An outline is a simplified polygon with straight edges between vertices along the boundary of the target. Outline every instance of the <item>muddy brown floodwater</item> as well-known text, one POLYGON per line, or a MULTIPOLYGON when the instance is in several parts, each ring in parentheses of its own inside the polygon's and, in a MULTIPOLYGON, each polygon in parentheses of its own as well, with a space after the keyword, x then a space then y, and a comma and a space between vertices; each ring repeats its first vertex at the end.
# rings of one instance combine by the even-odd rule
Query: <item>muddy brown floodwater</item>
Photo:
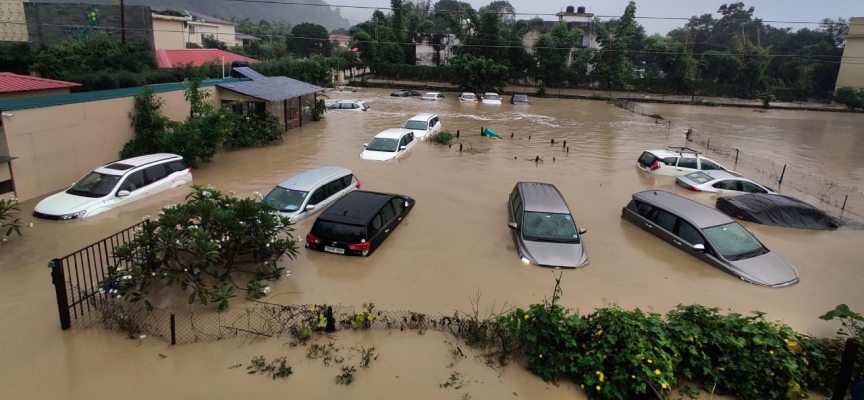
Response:
MULTIPOLYGON (((713 196, 680 190, 669 177, 650 177, 633 167, 642 149, 682 144, 685 126, 693 126, 731 142, 746 143, 753 151, 803 165, 857 187, 864 183, 864 166, 859 161, 864 151, 864 115, 746 110, 657 105, 652 108, 675 123, 673 131, 651 120, 597 101, 534 99, 531 107, 491 106, 458 103, 452 94, 439 103, 387 97, 389 91, 369 90, 359 93, 330 93, 333 98, 360 98, 372 101, 371 112, 330 112, 325 120, 291 132, 281 145, 223 153, 195 173, 195 183, 247 195, 268 189, 287 177, 307 169, 330 164, 352 168, 365 189, 405 194, 417 199, 417 206, 387 242, 370 258, 348 258, 302 250, 296 261, 283 261, 293 276, 275 283, 267 300, 280 303, 376 303, 381 310, 411 310, 435 315, 470 309, 469 296, 482 292, 481 308, 504 304, 526 306, 552 293, 553 270, 523 265, 516 254, 506 222, 506 197, 517 181, 553 182, 562 191, 579 225, 589 229, 584 240, 591 262, 586 268, 564 272, 562 304, 585 311, 610 303, 664 312, 680 303, 695 303, 743 312, 760 309, 802 331, 830 335, 837 327, 816 317, 843 302, 859 310, 864 309, 863 231, 815 232, 745 224, 768 247, 799 268, 801 283, 790 288, 772 289, 750 285, 707 265, 620 219, 621 210, 633 192, 649 189, 671 190, 711 206, 713 196), (460 131, 464 149, 422 144, 398 162, 372 162, 358 159, 363 143, 385 128, 396 127, 421 110, 439 114, 445 130, 460 131), (502 135, 498 140, 478 137, 481 126, 490 126, 502 135), (544 158, 541 163, 527 161, 537 156, 544 158), (569 155, 560 147, 567 140, 569 155)), ((47 262, 157 213, 162 205, 181 201, 187 191, 177 190, 93 218, 63 223, 37 220, 34 227, 0 247, 0 389, 1 399, 220 398, 291 394, 299 398, 401 399, 405 397, 453 400, 468 392, 475 400, 519 396, 535 399, 583 396, 574 385, 549 386, 514 364, 499 373, 470 356, 449 369, 448 336, 434 331, 421 336, 406 332, 339 333, 337 341, 347 347, 355 343, 376 345, 381 356, 350 388, 333 384, 337 370, 305 359, 303 349, 289 349, 284 338, 252 343, 236 340, 171 347, 155 339, 125 340, 119 334, 94 330, 60 331, 47 262), (260 354, 272 357, 287 355, 296 372, 285 381, 272 381, 228 367, 260 354), (471 383, 458 391, 438 388, 454 369, 463 373, 471 383)), ((30 223, 35 200, 22 204, 23 222, 30 223)), ((297 237, 304 237, 312 223, 311 219, 297 225, 297 237)))

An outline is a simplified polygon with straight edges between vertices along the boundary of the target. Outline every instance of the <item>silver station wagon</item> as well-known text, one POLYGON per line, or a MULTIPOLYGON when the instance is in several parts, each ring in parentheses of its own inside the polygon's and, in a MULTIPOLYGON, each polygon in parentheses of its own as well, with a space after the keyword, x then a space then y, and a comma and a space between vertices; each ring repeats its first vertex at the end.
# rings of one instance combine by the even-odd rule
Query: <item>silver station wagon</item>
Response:
POLYGON ((512 230, 515 243, 521 260, 527 264, 551 267, 570 268, 578 268, 588 264, 588 257, 581 241, 581 235, 588 231, 584 228, 578 228, 562 195, 554 185, 546 183, 526 182, 519 182, 510 195, 508 203, 509 217, 508 225, 512 230))
POLYGON ((666 241, 686 252, 702 260, 747 282, 772 287, 784 287, 799 283, 798 271, 775 253, 769 250, 742 226, 724 214, 692 200, 664 191, 650 190, 633 194, 632 199, 627 206, 622 209, 622 218, 666 241))
POLYGON ((281 215, 287 217, 293 222, 297 222, 308 217, 325 208, 343 196, 352 191, 360 188, 361 184, 349 169, 335 166, 327 166, 309 170, 287 179, 274 188, 264 197, 262 201, 269 204, 278 210, 281 215))

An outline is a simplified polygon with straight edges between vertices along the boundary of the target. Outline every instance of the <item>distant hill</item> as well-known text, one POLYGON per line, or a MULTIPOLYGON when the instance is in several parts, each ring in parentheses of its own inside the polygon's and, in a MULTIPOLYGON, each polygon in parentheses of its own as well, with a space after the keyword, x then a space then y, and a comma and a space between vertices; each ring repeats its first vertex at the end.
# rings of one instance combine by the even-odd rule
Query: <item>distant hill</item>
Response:
MULTIPOLYGON (((275 21, 286 21, 293 25, 308 22, 322 25, 326 27, 328 31, 338 28, 349 28, 351 23, 337 12, 326 7, 295 5, 282 5, 270 3, 259 3, 239 1, 213 0, 125 0, 125 5, 137 5, 148 6, 155 10, 171 9, 181 11, 185 9, 227 20, 233 19, 237 21, 247 18, 255 22, 262 20, 275 21)), ((60 3, 115 4, 115 0, 29 0, 35 3, 60 3)), ((322 0, 304 0, 304 3, 329 4, 322 0)))

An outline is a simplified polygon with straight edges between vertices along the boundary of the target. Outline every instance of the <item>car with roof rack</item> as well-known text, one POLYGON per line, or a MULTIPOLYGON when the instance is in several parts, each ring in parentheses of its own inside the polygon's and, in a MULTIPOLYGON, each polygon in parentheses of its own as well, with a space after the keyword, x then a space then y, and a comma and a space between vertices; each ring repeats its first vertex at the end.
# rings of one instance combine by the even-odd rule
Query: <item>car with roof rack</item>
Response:
POLYGON ((192 172, 181 156, 168 153, 161 153, 130 158, 109 163, 98 167, 73 184, 69 189, 45 198, 35 206, 33 217, 52 220, 69 220, 90 217, 147 197, 188 184, 192 182, 192 172))
POLYGON ((734 173, 715 161, 701 155, 700 151, 685 147, 666 146, 662 149, 644 151, 637 161, 637 168, 652 175, 671 176, 680 176, 689 174, 697 171, 720 170, 734 173))

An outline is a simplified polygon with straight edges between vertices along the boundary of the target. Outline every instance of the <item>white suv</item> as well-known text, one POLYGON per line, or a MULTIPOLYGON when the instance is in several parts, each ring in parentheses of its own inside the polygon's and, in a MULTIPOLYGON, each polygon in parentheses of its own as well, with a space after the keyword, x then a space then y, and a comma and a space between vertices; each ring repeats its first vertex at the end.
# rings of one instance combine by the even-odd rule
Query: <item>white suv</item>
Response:
POLYGON ((65 191, 49 196, 36 205, 33 216, 39 218, 55 220, 65 220, 90 217, 155 194, 187 184, 192 181, 192 171, 179 155, 164 153, 136 157, 107 164, 95 169, 65 191))
POLYGON ((701 152, 685 147, 675 147, 667 146, 661 150, 647 150, 642 153, 637 162, 637 168, 653 175, 676 176, 681 176, 702 170, 718 170, 729 171, 728 169, 708 158, 701 156, 701 152))
POLYGON ((421 113, 410 118, 402 127, 402 128, 410 130, 413 132, 415 137, 421 139, 425 140, 427 137, 435 134, 441 130, 440 118, 435 114, 425 113, 421 113))
POLYGON ((328 110, 340 110, 363 111, 367 111, 370 107, 368 103, 364 101, 360 100, 337 100, 327 106, 328 110))

